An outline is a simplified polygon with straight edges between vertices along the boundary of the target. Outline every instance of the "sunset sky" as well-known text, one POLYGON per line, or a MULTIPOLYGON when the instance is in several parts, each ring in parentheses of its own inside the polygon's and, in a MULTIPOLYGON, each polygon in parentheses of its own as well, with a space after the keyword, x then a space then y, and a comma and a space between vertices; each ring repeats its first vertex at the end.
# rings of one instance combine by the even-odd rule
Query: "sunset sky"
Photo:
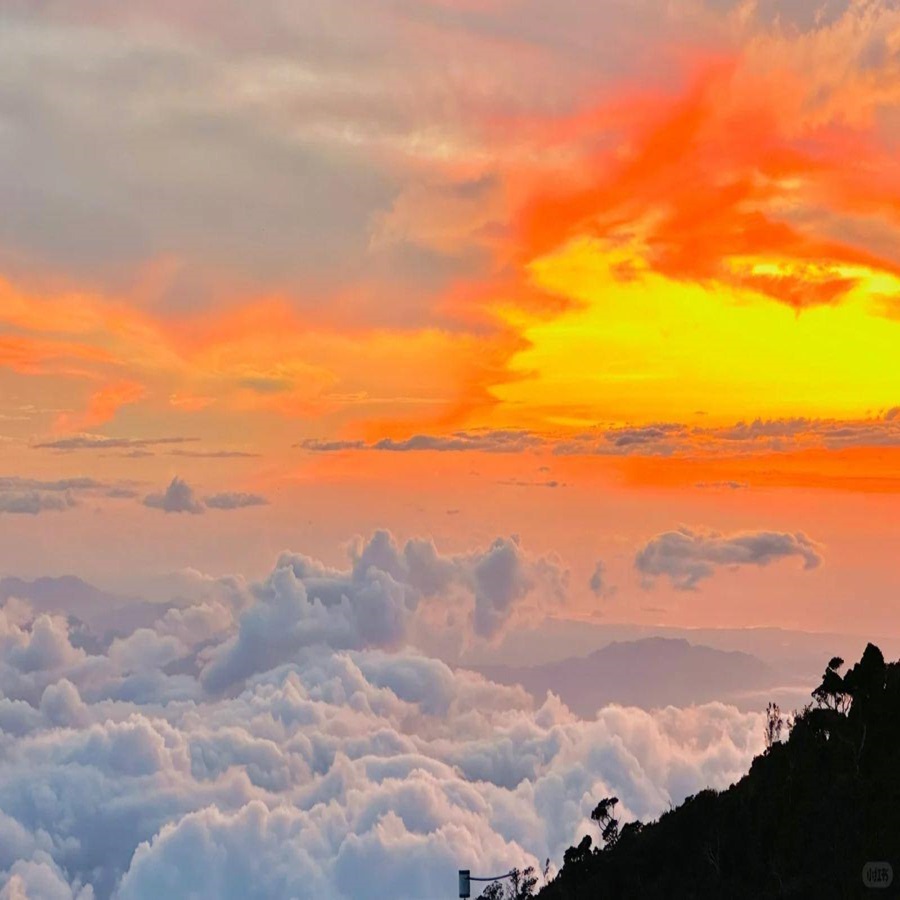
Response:
POLYGON ((318 900, 422 900, 453 895, 458 868, 493 873, 530 865, 554 875, 569 848, 597 830, 590 814, 602 797, 619 797, 621 822, 649 821, 707 787, 727 789, 763 750, 766 702, 801 709, 830 657, 856 658, 870 639, 896 659, 900 642, 900 5, 884 0, 0 0, 0 897, 60 900, 311 898, 318 900))
POLYGON ((383 527, 457 553, 514 534, 528 553, 555 556, 568 581, 553 616, 678 625, 777 625, 896 634, 900 578, 895 559, 900 519, 900 10, 878 0, 697 0, 693 2, 534 0, 317 0, 287 3, 1 1, 0 6, 0 517, 0 571, 29 577, 75 573, 111 589, 144 595, 184 573, 260 575, 286 547, 337 563, 349 541, 383 527), (691 537, 648 577, 639 554, 680 530, 691 537), (775 551, 731 556, 731 543, 771 533, 789 542, 775 551), (726 548, 703 577, 686 583, 670 567, 708 559, 717 540, 726 548), (599 561, 603 585, 589 586, 599 561))

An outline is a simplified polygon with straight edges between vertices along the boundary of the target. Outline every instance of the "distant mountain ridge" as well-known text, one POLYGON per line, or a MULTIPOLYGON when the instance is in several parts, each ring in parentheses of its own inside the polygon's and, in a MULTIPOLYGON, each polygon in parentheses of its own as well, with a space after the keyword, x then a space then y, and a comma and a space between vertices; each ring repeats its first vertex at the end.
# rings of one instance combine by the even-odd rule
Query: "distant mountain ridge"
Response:
POLYGON ((481 666, 474 669, 490 679, 505 684, 519 684, 540 700, 550 690, 557 694, 574 712, 587 717, 593 716, 600 707, 610 703, 650 708, 669 706, 685 706, 730 698, 778 686, 781 680, 780 673, 753 655, 739 651, 725 651, 692 643, 683 638, 651 637, 634 641, 615 641, 585 656, 529 667, 481 666))
POLYGON ((143 599, 115 594, 103 590, 75 576, 65 575, 56 577, 45 576, 32 580, 11 576, 0 578, 0 606, 12 597, 27 601, 35 613, 53 613, 76 619, 85 624, 99 636, 105 633, 128 633, 139 627, 148 626, 160 615, 160 607, 143 599))

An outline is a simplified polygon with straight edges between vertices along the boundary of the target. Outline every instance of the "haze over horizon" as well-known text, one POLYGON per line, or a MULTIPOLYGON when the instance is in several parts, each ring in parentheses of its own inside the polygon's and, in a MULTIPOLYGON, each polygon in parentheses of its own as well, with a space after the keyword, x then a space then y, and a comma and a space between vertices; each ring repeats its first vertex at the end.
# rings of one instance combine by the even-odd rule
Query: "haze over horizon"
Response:
POLYGON ((728 787, 760 750, 766 697, 799 704, 832 654, 856 659, 869 639, 900 656, 900 37, 900 8, 888 0, 394 0, 0 1, 0 896, 70 897, 219 896, 433 896, 465 861, 474 869, 554 861, 585 831, 598 796, 617 791, 626 816, 652 817, 705 785, 728 787), (213 886, 202 881, 220 851, 234 862, 213 886), (385 880, 360 882, 361 865, 385 880))

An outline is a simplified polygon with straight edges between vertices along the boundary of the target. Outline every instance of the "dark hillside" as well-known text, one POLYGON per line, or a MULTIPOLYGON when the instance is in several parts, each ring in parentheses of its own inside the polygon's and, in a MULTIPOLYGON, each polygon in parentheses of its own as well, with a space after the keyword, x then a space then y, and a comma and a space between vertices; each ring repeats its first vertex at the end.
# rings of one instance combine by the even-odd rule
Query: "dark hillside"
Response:
POLYGON ((889 891, 873 892, 863 885, 863 868, 868 861, 887 861, 900 875, 900 663, 886 664, 879 649, 869 643, 861 660, 842 676, 843 662, 836 658, 829 663, 821 686, 813 692, 814 703, 799 713, 793 722, 783 723, 776 708, 769 708, 770 749, 755 759, 748 775, 724 792, 703 791, 651 824, 629 823, 620 829, 615 817, 615 797, 600 802, 594 815, 599 827, 596 843, 588 838, 567 852, 562 871, 537 895, 545 900, 589 898, 822 898, 896 895, 899 882, 889 891))

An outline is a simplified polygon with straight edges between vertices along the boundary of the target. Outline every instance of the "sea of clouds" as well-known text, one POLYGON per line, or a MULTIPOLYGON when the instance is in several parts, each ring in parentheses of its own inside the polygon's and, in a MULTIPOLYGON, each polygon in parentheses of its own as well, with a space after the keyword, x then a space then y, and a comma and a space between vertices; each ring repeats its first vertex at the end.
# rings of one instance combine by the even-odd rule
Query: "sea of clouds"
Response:
POLYGON ((762 741, 761 717, 718 703, 652 712, 609 705, 590 719, 577 718, 552 694, 538 704, 520 688, 497 685, 422 651, 441 637, 449 647, 491 640, 564 599, 566 576, 557 559, 530 557, 515 539, 499 539, 482 551, 445 556, 427 539, 400 544, 384 531, 351 547, 347 569, 333 569, 298 554, 283 554, 265 580, 204 579, 197 597, 153 607, 145 625, 124 634, 100 634, 80 620, 9 597, 0 609, 0 898, 121 898, 198 897, 433 898, 453 896, 457 867, 488 874, 561 860, 565 848, 591 830, 590 811, 601 796, 618 795, 625 817, 651 818, 704 786, 724 787, 744 774, 762 741))

